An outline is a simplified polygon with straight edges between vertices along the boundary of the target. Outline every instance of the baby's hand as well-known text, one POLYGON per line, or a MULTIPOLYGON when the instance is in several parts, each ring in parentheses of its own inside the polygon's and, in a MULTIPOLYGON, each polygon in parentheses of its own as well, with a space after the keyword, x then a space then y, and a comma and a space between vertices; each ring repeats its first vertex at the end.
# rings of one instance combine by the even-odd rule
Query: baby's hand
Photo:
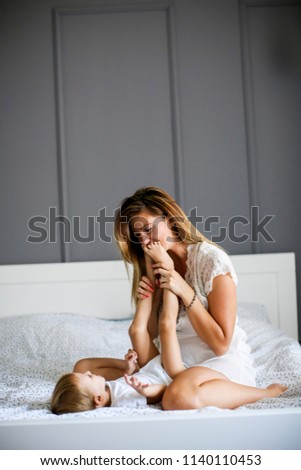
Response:
POLYGON ((124 359, 128 361, 131 360, 135 361, 136 362, 137 362, 138 356, 135 350, 131 349, 130 348, 126 354, 125 353, 124 359))
POLYGON ((138 362, 138 356, 135 350, 131 349, 129 349, 127 354, 124 357, 124 358, 127 363, 126 367, 125 368, 125 373, 129 375, 131 375, 134 373, 139 371, 139 368, 140 370, 137 360, 138 362))
POLYGON ((149 385, 150 384, 140 382, 136 376, 133 376, 129 377, 126 373, 124 376, 126 383, 136 390, 137 392, 143 396, 146 396, 146 390, 149 385))

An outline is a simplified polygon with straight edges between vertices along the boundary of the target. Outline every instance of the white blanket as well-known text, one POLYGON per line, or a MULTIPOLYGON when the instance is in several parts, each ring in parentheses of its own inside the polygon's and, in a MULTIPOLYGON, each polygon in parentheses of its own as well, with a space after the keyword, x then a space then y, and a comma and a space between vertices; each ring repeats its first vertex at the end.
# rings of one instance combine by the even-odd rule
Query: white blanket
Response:
MULTIPOLYGON (((0 318, 0 420, 49 419, 55 420, 101 417, 108 417, 130 415, 151 415, 159 413, 213 413, 220 410, 212 407, 195 411, 162 411, 159 405, 136 409, 126 408, 104 408, 82 413, 54 416, 49 409, 50 399, 55 383, 62 374, 71 371, 75 362, 82 357, 123 357, 130 345, 127 332, 131 320, 103 320, 98 318, 64 313, 60 314, 42 314, 0 318)), ((301 407, 301 349, 299 343, 292 339, 269 323, 263 306, 256 304, 240 304, 238 310, 239 323, 246 332, 251 346, 257 373, 257 386, 264 386, 273 382, 282 382, 290 388, 282 396, 275 399, 265 399, 251 405, 245 406, 233 411, 225 410, 224 413, 239 413, 261 408, 301 407)))

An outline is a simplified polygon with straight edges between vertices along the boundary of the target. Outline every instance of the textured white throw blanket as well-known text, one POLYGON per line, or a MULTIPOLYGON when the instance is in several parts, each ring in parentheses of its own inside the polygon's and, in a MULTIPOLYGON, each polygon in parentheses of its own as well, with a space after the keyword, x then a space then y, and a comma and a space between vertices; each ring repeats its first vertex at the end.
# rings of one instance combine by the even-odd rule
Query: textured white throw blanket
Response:
MULTIPOLYGON (((218 409, 212 407, 195 411, 162 411, 159 405, 140 408, 105 408, 87 412, 56 416, 49 411, 49 402, 55 383, 62 374, 71 371, 75 362, 82 357, 123 357, 130 345, 127 332, 131 320, 103 320, 98 318, 64 313, 60 314, 44 314, 0 318, 0 420, 21 420, 40 419, 57 420, 100 417, 141 416, 168 413, 168 414, 215 413, 218 409)), ((282 396, 275 399, 267 399, 232 411, 224 409, 225 413, 251 412, 255 409, 301 407, 301 348, 298 342, 292 339, 269 323, 264 307, 259 304, 239 304, 238 317, 240 326, 246 331, 251 348, 257 373, 257 386, 264 386, 273 382, 282 382, 290 388, 282 396)))

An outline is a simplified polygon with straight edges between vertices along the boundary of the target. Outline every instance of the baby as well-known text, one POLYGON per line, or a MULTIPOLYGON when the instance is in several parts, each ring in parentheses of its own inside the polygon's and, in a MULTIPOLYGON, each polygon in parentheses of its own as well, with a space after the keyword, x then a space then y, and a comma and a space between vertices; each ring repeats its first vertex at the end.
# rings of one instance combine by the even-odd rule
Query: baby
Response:
POLYGON ((101 375, 97 375, 89 371, 83 372, 74 372, 65 374, 58 380, 53 393, 51 401, 51 411, 56 414, 86 411, 100 407, 119 406, 124 406, 137 407, 160 402, 166 388, 172 381, 161 366, 160 356, 157 356, 137 372, 137 352, 130 350, 123 361, 118 359, 120 365, 124 365, 124 376, 112 381, 108 381, 101 375))

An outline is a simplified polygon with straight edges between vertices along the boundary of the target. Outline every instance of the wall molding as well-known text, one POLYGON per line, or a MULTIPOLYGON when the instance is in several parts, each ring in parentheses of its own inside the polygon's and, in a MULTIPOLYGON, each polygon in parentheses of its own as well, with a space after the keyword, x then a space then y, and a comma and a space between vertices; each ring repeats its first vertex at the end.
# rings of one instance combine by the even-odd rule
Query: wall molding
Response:
MULTIPOLYGON (((258 146, 256 137, 255 122, 255 101, 252 72, 251 48, 250 41, 249 18, 249 13, 252 8, 267 8, 290 7, 300 7, 300 0, 239 0, 239 13, 240 33, 242 72, 243 96, 245 121, 246 139, 247 164, 249 179, 249 192, 250 206, 260 206, 261 200, 260 189, 258 181, 259 174, 258 165, 258 146)), ((252 243, 252 253, 258 253, 262 252, 262 240, 256 243, 252 243)))
MULTIPOLYGON (((59 202, 59 214, 65 216, 69 215, 68 204, 68 188, 67 165, 66 148, 65 135, 63 99, 63 86, 62 65, 61 42, 61 35, 60 14, 58 9, 52 9, 52 15, 53 49, 54 73, 55 110, 55 118, 57 157, 59 202)), ((63 226, 60 224, 60 241, 61 261, 66 262, 70 261, 70 248, 69 244, 64 243, 63 230, 63 226)))
POLYGON ((300 0, 249 0, 243 0, 243 3, 248 7, 277 7, 281 6, 285 7, 296 6, 300 6, 300 0))
MULTIPOLYGON (((249 38, 248 14, 246 2, 244 0, 240 0, 239 5, 240 44, 241 50, 242 75, 243 100, 245 124, 246 145, 247 165, 249 188, 249 193, 250 211, 252 206, 260 206, 260 199, 258 179, 258 173, 256 137, 255 127, 254 96, 252 82, 252 69, 249 38)), ((252 243, 251 245, 252 253, 260 253, 260 247, 259 243, 252 243)))
MULTIPOLYGON (((59 208, 60 214, 68 216, 69 212, 68 201, 68 186, 67 153, 65 137, 64 116, 64 88, 62 71, 63 67, 61 27, 61 20, 63 16, 81 15, 94 14, 92 15, 123 13, 146 12, 163 11, 166 15, 166 23, 167 45, 169 79, 170 99, 171 108, 170 113, 172 136, 172 142, 175 188, 175 196, 178 203, 182 206, 184 205, 184 190, 182 154, 182 146, 179 93, 178 86, 177 52, 176 39, 175 14, 173 1, 165 1, 158 3, 154 2, 150 3, 124 4, 104 4, 92 7, 85 6, 73 7, 56 7, 52 9, 53 45, 54 69, 55 96, 56 118, 57 148, 59 194, 59 208)), ((70 261, 70 245, 63 242, 63 227, 61 227, 60 237, 61 241, 61 257, 64 262, 70 261)))

